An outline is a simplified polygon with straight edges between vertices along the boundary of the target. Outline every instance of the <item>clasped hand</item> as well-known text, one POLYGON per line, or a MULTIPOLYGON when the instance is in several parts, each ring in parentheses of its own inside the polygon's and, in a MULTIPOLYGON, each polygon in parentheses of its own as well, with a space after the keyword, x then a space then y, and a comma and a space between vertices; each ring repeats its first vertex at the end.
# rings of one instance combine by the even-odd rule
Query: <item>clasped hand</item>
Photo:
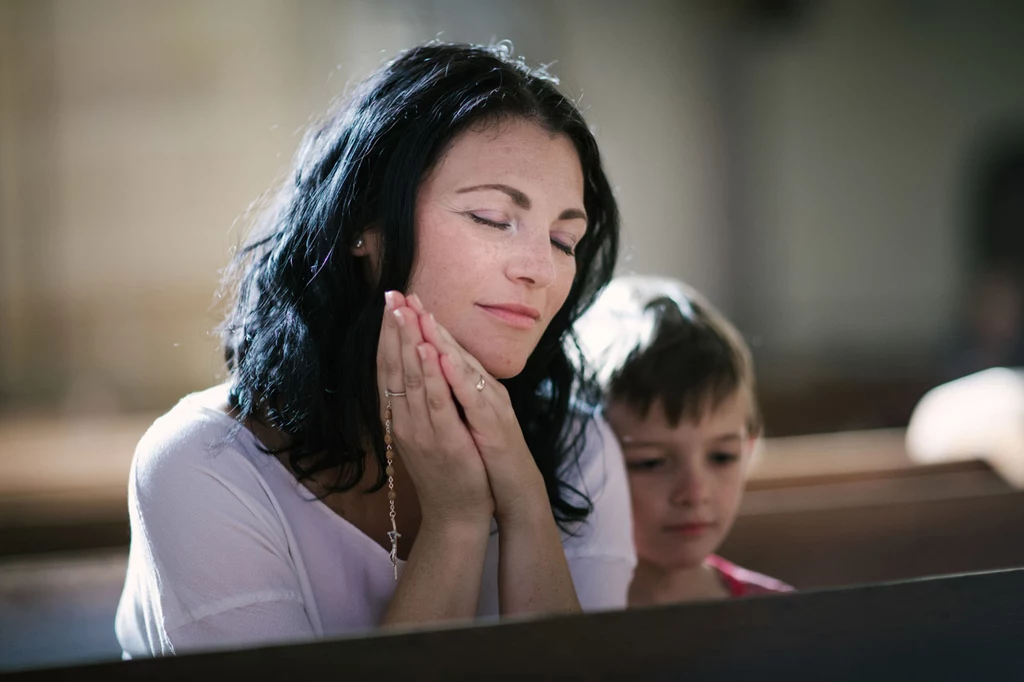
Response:
POLYGON ((383 406, 389 400, 392 406, 392 430, 399 459, 415 485, 425 523, 476 523, 496 517, 499 523, 535 513, 548 505, 544 483, 526 443, 506 389, 427 312, 415 294, 407 297, 396 291, 388 291, 377 354, 378 385, 383 406), (406 395, 385 397, 385 390, 406 395))

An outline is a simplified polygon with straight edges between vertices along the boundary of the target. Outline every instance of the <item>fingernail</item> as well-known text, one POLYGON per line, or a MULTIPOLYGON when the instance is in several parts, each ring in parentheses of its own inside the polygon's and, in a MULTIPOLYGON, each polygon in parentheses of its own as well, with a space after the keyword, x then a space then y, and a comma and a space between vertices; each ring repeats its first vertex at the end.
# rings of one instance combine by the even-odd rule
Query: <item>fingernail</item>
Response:
POLYGON ((390 290, 385 292, 386 309, 390 310, 394 310, 396 303, 396 291, 390 290))
POLYGON ((427 349, 425 344, 420 344, 422 345, 417 346, 417 351, 421 360, 424 361, 427 359, 427 349))
POLYGON ((402 310, 398 309, 399 310, 394 310, 393 314, 399 327, 403 327, 406 322, 402 314, 402 310))
POLYGON ((420 311, 424 310, 423 309, 422 303, 418 296, 414 293, 407 298, 412 303, 414 307, 420 311))

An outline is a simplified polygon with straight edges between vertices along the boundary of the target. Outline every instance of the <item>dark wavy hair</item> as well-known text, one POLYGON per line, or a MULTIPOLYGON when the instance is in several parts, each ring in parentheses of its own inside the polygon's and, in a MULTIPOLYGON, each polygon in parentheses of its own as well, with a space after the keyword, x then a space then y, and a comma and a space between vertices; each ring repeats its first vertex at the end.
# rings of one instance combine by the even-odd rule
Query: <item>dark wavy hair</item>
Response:
POLYGON ((233 302, 221 330, 229 374, 230 402, 240 421, 254 420, 283 432, 288 443, 282 450, 300 481, 334 468, 340 473, 328 492, 351 490, 364 477, 367 456, 376 456, 380 473, 370 492, 384 484, 383 431, 376 374, 376 352, 386 290, 406 290, 414 260, 414 205, 422 181, 460 133, 471 127, 522 117, 573 141, 584 175, 584 204, 589 226, 576 251, 577 274, 565 303, 553 319, 519 375, 503 381, 529 447, 541 473, 559 526, 585 519, 591 506, 588 496, 563 478, 581 454, 590 410, 600 396, 571 351, 576 344, 571 326, 611 278, 618 251, 619 212, 593 137, 575 104, 557 91, 555 80, 543 70, 532 70, 503 43, 487 47, 432 42, 403 52, 356 88, 337 111, 307 133, 297 153, 292 174, 264 208, 253 238, 237 252, 224 277, 233 302), (378 279, 374 283, 350 247, 371 226, 381 233, 381 252, 378 279))

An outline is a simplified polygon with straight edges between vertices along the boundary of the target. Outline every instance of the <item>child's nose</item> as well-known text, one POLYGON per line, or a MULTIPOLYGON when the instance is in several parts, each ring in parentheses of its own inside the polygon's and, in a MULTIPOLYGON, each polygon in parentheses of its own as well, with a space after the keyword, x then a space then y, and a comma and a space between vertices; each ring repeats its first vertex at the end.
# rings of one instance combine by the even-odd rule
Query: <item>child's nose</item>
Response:
POLYGON ((677 478, 673 488, 671 502, 678 506, 698 506, 708 501, 708 494, 709 488, 704 476, 698 471, 682 471, 677 478))

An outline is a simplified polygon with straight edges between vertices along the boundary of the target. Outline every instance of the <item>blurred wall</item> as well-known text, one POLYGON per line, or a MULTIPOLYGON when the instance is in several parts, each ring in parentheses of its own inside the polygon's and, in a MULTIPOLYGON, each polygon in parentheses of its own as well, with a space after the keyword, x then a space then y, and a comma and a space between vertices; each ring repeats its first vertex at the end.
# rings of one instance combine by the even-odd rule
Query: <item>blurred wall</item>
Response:
POLYGON ((969 260, 971 176, 981 145, 1010 122, 1024 122, 1024 4, 1013 0, 966 3, 869 0, 865 2, 806 2, 798 20, 775 31, 748 32, 731 50, 738 163, 733 190, 740 212, 735 248, 743 268, 736 280, 735 310, 746 332, 761 339, 760 358, 764 371, 798 381, 811 373, 846 377, 931 371, 949 342, 959 319, 969 260))
POLYGON ((403 47, 431 38, 484 42, 506 37, 533 63, 550 63, 594 127, 621 202, 625 248, 620 270, 668 274, 688 280, 721 305, 753 340, 763 374, 794 382, 816 375, 857 375, 927 368, 952 327, 964 281, 966 163, 987 126, 1022 115, 1024 46, 1016 37, 1024 9, 1019 2, 832 1, 779 3, 577 0, 508 2, 457 0, 412 1, 156 0, 0 0, 0 403, 5 409, 130 410, 168 407, 181 393, 213 383, 221 366, 215 337, 217 272, 241 234, 246 208, 282 174, 305 126, 351 83, 403 47))
POLYGON ((2 89, 3 285, 0 307, 4 332, 0 355, 0 391, 8 408, 54 405, 76 411, 133 410, 166 406, 183 392, 212 383, 220 367, 216 339, 208 333, 218 321, 213 295, 219 271, 245 223, 243 213, 284 171, 305 126, 351 83, 402 48, 434 37, 481 42, 508 37, 534 63, 550 63, 571 95, 579 97, 603 145, 610 174, 622 198, 629 268, 675 272, 714 292, 724 278, 707 255, 718 250, 718 179, 706 171, 715 159, 718 127, 704 69, 707 38, 669 1, 627 6, 612 2, 285 2, 281 0, 157 3, 126 0, 53 1, 2 0, 2 89))

